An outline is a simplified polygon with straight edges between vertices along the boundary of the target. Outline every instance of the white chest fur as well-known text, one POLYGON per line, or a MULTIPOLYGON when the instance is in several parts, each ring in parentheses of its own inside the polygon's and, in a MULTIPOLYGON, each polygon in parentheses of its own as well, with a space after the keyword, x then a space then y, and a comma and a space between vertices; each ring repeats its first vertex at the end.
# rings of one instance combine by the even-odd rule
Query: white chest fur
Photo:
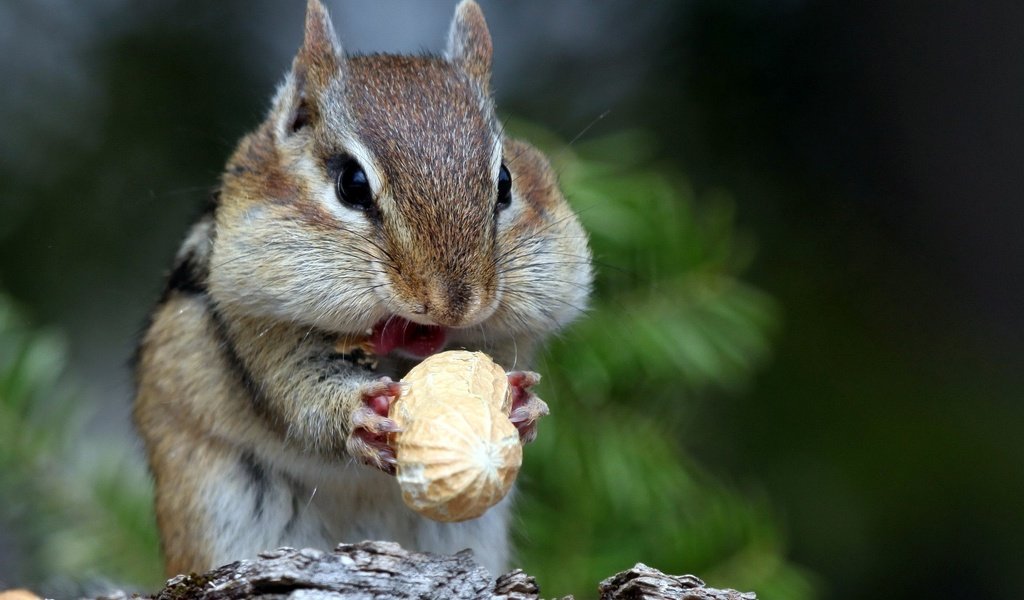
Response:
POLYGON ((460 523, 441 523, 421 517, 405 506, 395 478, 355 463, 341 466, 303 460, 269 463, 246 457, 238 476, 224 480, 214 489, 208 489, 204 495, 209 514, 239 514, 238 507, 247 507, 255 519, 216 524, 214 555, 219 564, 282 546, 309 547, 327 550, 339 544, 371 540, 394 541, 411 550, 449 554, 468 548, 473 551, 476 559, 496 577, 508 570, 509 548, 507 529, 511 506, 511 494, 480 518, 460 523))

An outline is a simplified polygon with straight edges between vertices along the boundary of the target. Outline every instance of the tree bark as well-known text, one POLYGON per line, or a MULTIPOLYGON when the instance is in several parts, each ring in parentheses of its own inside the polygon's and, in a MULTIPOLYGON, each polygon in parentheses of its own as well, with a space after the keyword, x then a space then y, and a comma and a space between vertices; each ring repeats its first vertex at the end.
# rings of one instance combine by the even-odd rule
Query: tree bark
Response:
MULTIPOLYGON (((484 568, 476 563, 468 550, 450 556, 410 552, 391 542, 363 542, 356 544, 342 544, 330 552, 308 549, 283 548, 263 553, 257 559, 234 562, 202 574, 179 575, 168 581, 165 587, 150 598, 156 600, 231 600, 243 598, 313 600, 371 600, 376 598, 463 600, 539 600, 540 591, 534 578, 517 569, 494 579, 484 568)), ((756 600, 755 594, 706 587, 700 579, 692 575, 672 576, 638 563, 634 568, 603 580, 599 586, 600 600, 756 600)), ((114 600, 134 597, 123 593, 116 593, 96 600, 114 600)))

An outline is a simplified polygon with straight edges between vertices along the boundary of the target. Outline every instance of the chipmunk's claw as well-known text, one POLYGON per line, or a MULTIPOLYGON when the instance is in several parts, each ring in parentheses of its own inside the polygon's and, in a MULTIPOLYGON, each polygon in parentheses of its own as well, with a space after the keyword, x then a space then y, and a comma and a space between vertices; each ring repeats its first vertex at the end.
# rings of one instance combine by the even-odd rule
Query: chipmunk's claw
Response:
POLYGON ((353 412, 351 422, 351 432, 346 443, 346 449, 350 456, 362 463, 379 469, 394 476, 397 462, 394 449, 388 443, 388 435, 402 431, 397 424, 387 416, 391 405, 401 393, 402 385, 385 376, 377 381, 364 385, 360 392, 363 404, 353 412))
POLYGON ((521 441, 525 444, 533 441, 537 434, 537 420, 550 412, 546 403, 530 390, 540 379, 540 375, 534 372, 526 371, 514 371, 507 373, 513 396, 509 419, 519 432, 521 441))

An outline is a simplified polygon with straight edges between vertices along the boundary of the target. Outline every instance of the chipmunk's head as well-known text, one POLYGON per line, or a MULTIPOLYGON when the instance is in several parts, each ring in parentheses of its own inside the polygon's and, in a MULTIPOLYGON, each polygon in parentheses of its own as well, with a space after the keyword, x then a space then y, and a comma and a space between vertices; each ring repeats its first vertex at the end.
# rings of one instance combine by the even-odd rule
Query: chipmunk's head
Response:
MULTIPOLYGON (((240 290, 232 300, 259 311, 344 331, 354 331, 390 318, 438 328, 466 328, 496 317, 510 327, 529 327, 530 316, 509 314, 502 301, 511 297, 503 287, 513 237, 540 230, 564 203, 551 176, 544 186, 529 190, 517 185, 517 168, 550 170, 533 150, 504 139, 490 96, 491 39, 481 11, 472 0, 458 4, 443 56, 344 56, 326 11, 319 0, 308 0, 304 42, 263 126, 243 141, 225 175, 215 251, 233 282, 222 291, 240 290), (253 285, 239 285, 248 267, 253 285)), ((534 173, 522 181, 539 181, 534 173)))

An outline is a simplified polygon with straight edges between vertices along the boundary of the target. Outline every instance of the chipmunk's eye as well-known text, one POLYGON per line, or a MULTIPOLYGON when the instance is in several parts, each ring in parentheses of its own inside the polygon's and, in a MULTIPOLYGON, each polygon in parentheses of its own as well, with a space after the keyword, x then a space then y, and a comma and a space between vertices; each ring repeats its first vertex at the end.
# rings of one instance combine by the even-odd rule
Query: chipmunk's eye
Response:
POLYGON ((336 180, 336 192, 339 199, 348 206, 361 210, 367 210, 373 207, 372 192, 367 175, 358 162, 353 159, 348 159, 341 167, 336 180))
POLYGON ((497 183, 497 187, 498 191, 496 209, 500 211, 508 208, 511 203, 512 198, 511 193, 512 180, 510 172, 504 164, 502 164, 499 171, 497 183))

